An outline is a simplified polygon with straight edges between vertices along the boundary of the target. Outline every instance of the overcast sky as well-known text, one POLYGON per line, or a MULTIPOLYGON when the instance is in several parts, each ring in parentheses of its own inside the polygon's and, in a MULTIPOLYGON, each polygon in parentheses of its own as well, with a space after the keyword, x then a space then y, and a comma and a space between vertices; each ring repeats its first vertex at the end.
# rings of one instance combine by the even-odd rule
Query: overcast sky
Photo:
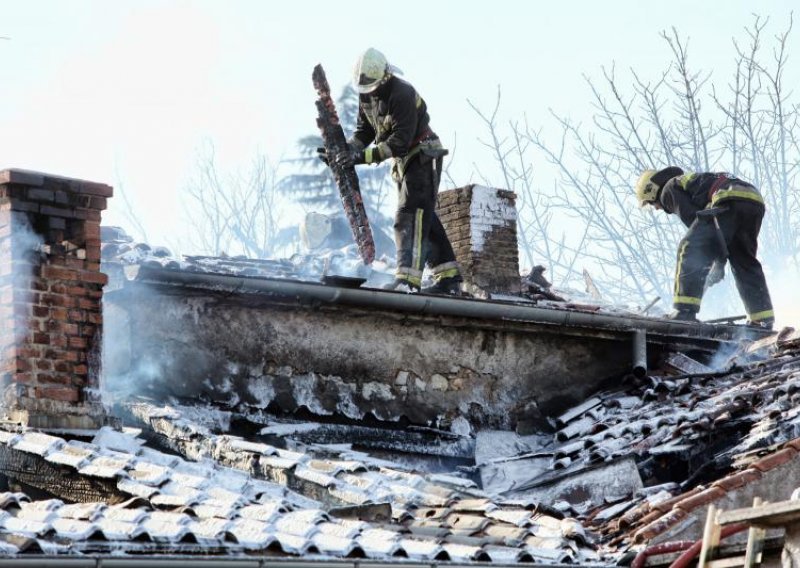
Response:
MULTIPOLYGON (((787 27, 793 0, 736 0, 647 2, 642 0, 530 1, 404 1, 400 3, 323 1, 0 0, 0 35, 12 38, 0 41, 0 168, 21 167, 115 184, 122 182, 155 243, 172 241, 181 229, 173 220, 181 207, 178 191, 190 176, 197 149, 205 140, 213 141, 225 166, 245 166, 256 152, 266 152, 275 160, 293 155, 297 138, 315 131, 314 93, 310 78, 312 67, 321 61, 336 92, 350 79, 353 62, 366 47, 378 47, 400 68, 428 102, 434 128, 449 146, 457 132, 456 179, 468 181, 473 164, 490 164, 490 158, 475 140, 481 125, 465 100, 489 110, 499 84, 502 88, 504 117, 527 115, 530 123, 547 125, 548 107, 581 119, 590 109, 583 75, 596 76, 604 64, 656 73, 666 66, 670 53, 658 33, 675 25, 690 42, 690 57, 697 67, 724 73, 732 69, 731 39, 753 21, 752 12, 771 18, 770 36, 787 27)), ((122 223, 119 200, 105 217, 108 223, 122 223)), ((792 60, 789 79, 800 79, 797 62, 792 60)))

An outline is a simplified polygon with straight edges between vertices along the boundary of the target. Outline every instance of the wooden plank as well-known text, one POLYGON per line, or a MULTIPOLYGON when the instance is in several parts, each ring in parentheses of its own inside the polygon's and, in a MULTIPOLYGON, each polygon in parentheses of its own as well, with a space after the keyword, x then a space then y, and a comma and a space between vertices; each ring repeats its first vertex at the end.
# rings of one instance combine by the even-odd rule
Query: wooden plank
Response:
POLYGON ((714 504, 710 504, 708 508, 707 516, 703 534, 702 547, 698 561, 697 568, 704 568, 708 567, 714 552, 719 544, 721 527, 717 521, 717 509, 714 504))
POLYGON ((776 503, 770 503, 757 507, 737 509, 720 512, 718 522, 722 525, 744 522, 756 525, 772 527, 773 526, 780 526, 800 520, 800 500, 792 500, 776 503))
POLYGON ((714 560, 705 563, 705 568, 728 568, 740 566, 743 566, 745 560, 745 556, 738 556, 734 557, 731 557, 714 560))
MULTIPOLYGON (((763 541, 765 534, 765 530, 759 527, 751 526, 748 531, 748 538, 745 552, 744 565, 745 568, 751 568, 761 563, 761 553, 763 546, 763 541)), ((762 506, 763 502, 760 497, 755 497, 753 501, 753 507, 757 508, 762 506)))

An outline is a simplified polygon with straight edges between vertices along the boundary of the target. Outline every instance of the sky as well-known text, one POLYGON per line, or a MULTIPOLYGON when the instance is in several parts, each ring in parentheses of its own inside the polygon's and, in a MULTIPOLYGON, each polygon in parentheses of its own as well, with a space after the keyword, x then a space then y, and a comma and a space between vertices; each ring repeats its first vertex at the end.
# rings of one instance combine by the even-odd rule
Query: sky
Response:
MULTIPOLYGON (((502 118, 523 116, 547 133, 549 108, 580 119, 590 116, 589 95, 584 76, 597 77, 604 65, 656 74, 666 66, 670 55, 658 32, 675 26, 690 42, 690 56, 697 66, 718 72, 732 68, 731 40, 753 21, 753 12, 771 18, 770 35, 786 28, 793 0, 726 0, 651 2, 640 0, 563 0, 556 2, 494 0, 490 2, 405 0, 401 5, 351 1, 163 0, 0 0, 0 37, 0 80, 0 168, 17 167, 103 182, 123 188, 153 244, 192 241, 191 227, 184 222, 181 191, 191 176, 200 146, 212 142, 224 168, 245 167, 257 153, 266 153, 274 163, 295 155, 297 138, 316 132, 311 70, 321 62, 336 92, 350 80, 353 62, 366 47, 380 48, 427 100, 433 128, 456 153, 452 173, 458 182, 472 181, 474 167, 491 172, 491 158, 478 141, 482 125, 467 101, 490 111, 499 85, 503 96, 502 118)), ((112 199, 104 223, 125 224, 123 200, 112 199)))

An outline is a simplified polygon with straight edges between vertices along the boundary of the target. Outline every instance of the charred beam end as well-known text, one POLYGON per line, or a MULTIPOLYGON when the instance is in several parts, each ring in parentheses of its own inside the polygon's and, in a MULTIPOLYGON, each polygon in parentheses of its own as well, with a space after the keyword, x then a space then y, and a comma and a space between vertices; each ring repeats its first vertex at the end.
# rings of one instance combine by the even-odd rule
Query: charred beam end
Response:
POLYGON ((116 478, 108 479, 83 476, 78 474, 72 469, 65 466, 50 463, 40 456, 12 449, 0 444, 0 473, 11 480, 33 487, 68 502, 103 502, 114 504, 124 502, 129 496, 121 492, 116 485, 116 478))
POLYGON ((320 130, 326 152, 329 157, 329 166, 336 182, 347 218, 360 254, 364 263, 369 265, 375 258, 375 245, 361 195, 358 177, 351 161, 342 162, 333 158, 347 152, 348 146, 336 109, 322 65, 316 65, 312 74, 312 81, 319 97, 315 104, 318 112, 317 125, 320 130))

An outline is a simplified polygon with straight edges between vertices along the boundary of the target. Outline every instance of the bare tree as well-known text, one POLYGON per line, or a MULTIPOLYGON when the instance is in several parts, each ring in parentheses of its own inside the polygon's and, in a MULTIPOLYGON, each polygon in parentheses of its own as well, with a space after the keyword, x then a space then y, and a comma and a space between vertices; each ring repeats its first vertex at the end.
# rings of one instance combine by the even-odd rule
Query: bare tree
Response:
POLYGON ((712 74, 694 69, 690 60, 689 42, 681 38, 675 29, 661 34, 672 60, 657 78, 649 81, 632 69, 628 79, 620 80, 614 67, 603 69, 600 81, 586 77, 594 112, 590 128, 575 122, 563 115, 550 111, 560 134, 549 139, 523 121, 500 128, 497 121, 498 104, 488 116, 472 106, 490 133, 486 142, 499 166, 504 183, 524 197, 519 220, 524 241, 520 246, 527 256, 540 254, 563 282, 577 281, 581 271, 574 265, 590 266, 599 292, 618 302, 649 303, 654 296, 670 299, 675 247, 685 228, 672 218, 637 208, 632 186, 644 169, 676 165, 690 171, 730 171, 760 187, 768 204, 762 241, 769 243, 765 260, 782 267, 789 259, 796 267, 800 225, 797 185, 800 156, 798 117, 800 107, 784 83, 792 21, 784 32, 774 36, 770 57, 763 57, 763 37, 767 22, 757 17, 746 31, 747 46, 734 42, 735 73, 724 94, 714 86, 712 74), (538 151, 557 172, 556 186, 549 192, 534 191, 525 157, 530 147, 538 151), (547 235, 566 218, 582 230, 572 232, 571 238, 556 243, 547 235))
POLYGON ((223 177, 219 174, 214 146, 209 141, 198 153, 197 164, 194 176, 184 189, 187 200, 186 211, 192 225, 197 242, 192 247, 211 255, 240 254, 257 258, 266 258, 288 243, 277 238, 282 204, 277 189, 276 170, 265 156, 257 156, 245 173, 234 173, 223 177))
MULTIPOLYGON (((500 87, 498 86, 495 104, 491 114, 483 113, 470 99, 466 100, 485 125, 489 139, 478 139, 490 152, 501 174, 504 189, 513 190, 518 197, 518 231, 520 248, 528 267, 543 263, 552 272, 556 266, 565 267, 571 264, 575 255, 560 243, 554 242, 550 234, 552 216, 550 200, 536 189, 533 182, 533 167, 529 158, 530 137, 525 135, 525 128, 513 122, 507 127, 500 124, 498 118, 502 95, 500 87)), ((477 174, 484 184, 492 186, 493 184, 476 164, 475 167, 477 174)))

